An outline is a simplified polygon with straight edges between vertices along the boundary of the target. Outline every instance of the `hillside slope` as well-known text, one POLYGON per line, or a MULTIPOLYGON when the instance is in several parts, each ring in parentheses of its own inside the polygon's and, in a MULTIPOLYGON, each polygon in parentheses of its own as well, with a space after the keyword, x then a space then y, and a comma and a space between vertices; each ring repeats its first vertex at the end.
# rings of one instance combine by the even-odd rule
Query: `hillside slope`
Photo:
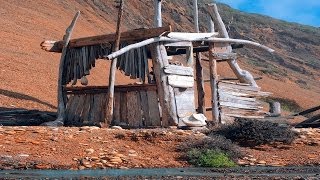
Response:
MULTIPOLYGON (((44 40, 61 40, 65 30, 77 10, 81 10, 81 16, 77 23, 72 38, 115 32, 116 10, 114 6, 114 1, 104 0, 80 0, 76 1, 48 0, 14 0, 8 1, 0 0, 0 23, 1 27, 0 36, 1 41, 0 46, 0 107, 11 108, 20 108, 50 110, 56 110, 56 89, 58 69, 60 54, 46 52, 40 49, 39 43, 44 40)), ((320 77, 320 52, 320 29, 280 21, 262 16, 242 13, 225 6, 220 6, 220 11, 227 24, 231 22, 229 26, 231 37, 235 38, 252 39, 276 49, 279 54, 272 55, 259 51, 244 48, 238 52, 243 55, 240 59, 241 66, 251 71, 257 76, 262 76, 263 80, 257 82, 262 86, 263 90, 273 92, 275 96, 294 100, 301 106, 306 108, 317 104, 320 97, 320 87, 319 83, 320 77)), ((192 31, 192 4, 186 0, 178 1, 167 1, 163 2, 164 24, 172 24, 177 31, 192 31)), ((129 0, 124 15, 124 29, 131 29, 145 27, 151 27, 153 13, 152 0, 129 0)), ((100 61, 89 79, 90 85, 106 85, 108 80, 108 62, 100 61)), ((221 76, 231 76, 232 74, 226 65, 221 65, 219 69, 221 76)), ((201 29, 205 31, 206 18, 203 17, 203 8, 201 8, 201 29)), ((131 82, 125 78, 118 78, 118 82, 123 84, 131 82)), ((210 90, 207 84, 206 89, 210 90)), ((208 65, 204 61, 204 66, 208 65)))

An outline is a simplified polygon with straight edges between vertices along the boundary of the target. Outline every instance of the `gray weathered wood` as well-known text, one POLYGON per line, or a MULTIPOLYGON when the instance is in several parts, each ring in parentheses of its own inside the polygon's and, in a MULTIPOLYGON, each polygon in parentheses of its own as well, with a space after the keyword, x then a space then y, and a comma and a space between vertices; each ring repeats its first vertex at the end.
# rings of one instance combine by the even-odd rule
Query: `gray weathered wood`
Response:
POLYGON ((75 124, 82 123, 83 120, 81 115, 84 107, 85 97, 84 95, 80 95, 79 98, 79 102, 78 100, 76 111, 75 111, 73 120, 72 124, 75 124))
POLYGON ((234 99, 244 101, 255 102, 256 100, 256 98, 244 97, 231 95, 226 93, 220 92, 219 95, 219 100, 226 101, 232 101, 234 99))
POLYGON ((213 57, 217 60, 230 60, 235 59, 237 58, 237 54, 235 53, 213 53, 213 57))
MULTIPOLYGON (((147 92, 145 91, 140 91, 140 100, 141 104, 142 116, 143 122, 145 127, 151 126, 152 125, 150 119, 149 114, 149 110, 148 99, 147 92)), ((157 99, 154 99, 154 101, 157 101, 157 99)))
MULTIPOLYGON (((218 30, 220 37, 227 38, 229 38, 229 36, 225 26, 218 11, 217 5, 213 3, 208 5, 208 11, 218 30)), ((258 86, 255 81, 253 77, 248 71, 242 70, 234 58, 233 60, 227 61, 229 65, 240 81, 240 82, 244 82, 249 83, 253 86, 258 86)), ((221 47, 225 46, 227 50, 226 49, 226 53, 230 53, 232 50, 231 46, 227 44, 220 44, 221 47)))
POLYGON ((161 44, 156 44, 152 46, 152 48, 151 53, 153 58, 154 72, 155 74, 158 91, 162 113, 162 125, 166 127, 167 126, 175 124, 176 118, 177 118, 175 101, 170 97, 173 97, 173 91, 170 90, 170 87, 168 83, 168 75, 164 72, 163 68, 169 65, 168 59, 165 47, 161 44))
POLYGON ((199 32, 199 25, 198 10, 198 0, 193 0, 193 12, 194 26, 195 32, 199 32))
POLYGON ((154 91, 147 91, 148 101, 149 115, 150 121, 150 125, 153 126, 161 126, 160 114, 159 110, 158 97, 156 92, 154 91))
POLYGON ((228 102, 240 104, 246 105, 257 106, 261 106, 261 103, 254 101, 249 101, 233 98, 220 98, 219 96, 219 102, 228 102))
POLYGON ((203 73, 203 69, 201 63, 201 55, 200 53, 196 53, 195 63, 196 75, 196 79, 198 100, 198 108, 197 108, 199 113, 204 113, 205 111, 205 102, 204 98, 205 98, 204 84, 203 73))
POLYGON ((112 124, 116 125, 120 125, 120 118, 121 120, 120 113, 121 115, 120 109, 120 105, 121 99, 120 95, 121 93, 119 92, 115 92, 114 97, 114 109, 113 118, 113 122, 112 124))
POLYGON ((189 76, 170 75, 168 77, 168 84, 172 86, 172 87, 189 88, 193 87, 194 85, 194 78, 189 76))
POLYGON ((164 72, 168 74, 172 74, 186 76, 193 76, 193 68, 189 67, 180 66, 176 65, 169 65, 165 67, 164 68, 164 72))
POLYGON ((193 46, 192 45, 188 47, 187 46, 186 52, 187 64, 189 67, 193 67, 194 62, 193 57, 193 46))
MULTIPOLYGON (((141 108, 140 101, 138 101, 137 94, 137 92, 133 91, 127 93, 127 117, 129 122, 129 126, 131 127, 135 127, 136 128, 142 126, 140 125, 141 119, 141 108)), ((140 100, 140 97, 139 98, 140 100)))
POLYGON ((122 92, 121 91, 120 96, 120 122, 121 124, 128 125, 127 110, 128 109, 127 104, 127 97, 126 93, 122 92))
POLYGON ((235 96, 244 97, 266 97, 270 95, 272 93, 264 92, 260 92, 262 91, 257 92, 253 91, 247 91, 236 89, 230 89, 222 88, 217 91, 220 93, 222 93, 235 96))
POLYGON ((65 122, 67 123, 72 121, 74 116, 75 111, 77 106, 78 98, 80 96, 75 95, 71 95, 69 98, 68 102, 67 103, 66 115, 66 119, 65 122))
POLYGON ((244 90, 249 91, 256 91, 256 92, 261 90, 261 88, 259 87, 254 87, 248 84, 241 83, 231 82, 224 81, 220 81, 219 84, 219 88, 234 89, 244 90))
POLYGON ((178 42, 170 42, 163 44, 167 47, 188 47, 192 46, 192 42, 188 41, 182 41, 178 42))
MULTIPOLYGON (((111 122, 113 117, 113 108, 114 92, 115 76, 117 60, 117 58, 116 58, 114 59, 113 59, 110 67, 109 84, 108 95, 106 109, 106 118, 104 122, 105 123, 104 126, 106 126, 110 125, 111 122)), ((124 4, 124 0, 120 0, 120 6, 118 14, 117 28, 116 31, 116 39, 114 47, 113 52, 115 52, 119 50, 120 40, 121 31, 120 30, 123 12, 124 4)))
POLYGON ((89 112, 91 107, 90 106, 90 95, 86 94, 85 97, 85 99, 83 108, 82 115, 81 114, 83 121, 84 124, 91 122, 89 120, 89 112))
POLYGON ((234 108, 245 109, 256 110, 264 108, 261 106, 256 106, 241 104, 229 102, 220 102, 220 106, 224 106, 234 108))
POLYGON ((212 55, 214 51, 214 47, 213 44, 210 44, 209 47, 209 61, 210 75, 211 93, 212 114, 213 121, 217 124, 220 123, 220 117, 218 107, 218 88, 217 84, 218 80, 217 69, 217 65, 216 61, 213 57, 212 55))
POLYGON ((177 110, 177 114, 180 118, 192 115, 194 112, 195 114, 194 96, 194 90, 191 88, 185 89, 187 90, 182 90, 179 88, 174 88, 176 105, 177 110))
POLYGON ((162 0, 154 0, 154 7, 155 11, 154 20, 154 26, 157 27, 161 27, 162 25, 162 11, 161 13, 162 7, 162 0))
POLYGON ((66 30, 66 33, 63 39, 64 43, 60 60, 59 70, 58 83, 58 108, 57 113, 58 115, 57 120, 44 124, 47 125, 52 126, 56 126, 63 125, 66 117, 66 112, 65 114, 66 108, 66 102, 64 102, 63 86, 62 82, 63 78, 63 73, 64 69, 63 69, 65 64, 65 60, 67 49, 70 39, 73 30, 77 20, 78 19, 80 15, 80 11, 78 11, 74 17, 70 25, 66 30))

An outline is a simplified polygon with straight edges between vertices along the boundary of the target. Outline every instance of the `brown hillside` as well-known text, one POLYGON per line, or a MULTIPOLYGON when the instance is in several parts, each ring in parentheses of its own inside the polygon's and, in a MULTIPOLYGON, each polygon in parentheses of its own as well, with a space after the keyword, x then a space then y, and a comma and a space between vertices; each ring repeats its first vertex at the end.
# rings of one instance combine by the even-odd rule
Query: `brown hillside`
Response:
MULTIPOLYGON (((115 32, 116 12, 113 0, 96 0, 92 1, 82 0, 78 1, 44 0, 15 0, 7 1, 1 0, 0 12, 1 16, 0 21, 1 28, 0 35, 1 42, 0 47, 0 107, 11 108, 20 108, 50 110, 54 111, 56 106, 56 89, 58 69, 60 54, 46 52, 40 49, 39 43, 44 40, 60 40, 76 11, 80 10, 81 14, 74 31, 72 38, 115 32)), ((249 58, 241 58, 240 63, 243 67, 253 72, 257 76, 264 77, 259 83, 265 91, 273 92, 275 96, 292 99, 305 108, 319 104, 320 92, 319 52, 320 48, 320 34, 319 29, 295 24, 291 24, 265 17, 241 13, 221 5, 221 12, 227 23, 232 21, 230 17, 234 16, 230 29, 231 37, 237 38, 252 39, 276 49, 281 54, 271 55, 258 51, 244 49, 239 52, 249 58)), ((177 31, 192 31, 191 3, 185 0, 178 1, 165 1, 163 5, 164 23, 173 25, 177 31)), ((153 15, 152 10, 152 0, 129 0, 126 6, 124 18, 124 29, 131 29, 143 27, 150 27, 153 15)), ((108 62, 100 61, 97 68, 93 69, 92 75, 89 80, 90 85, 106 85, 108 80, 108 62)), ((230 77, 232 74, 227 66, 223 65, 219 69, 221 76, 230 77)), ((117 79, 118 84, 132 82, 122 77, 117 79)), ((201 23, 203 27, 206 19, 202 18, 201 23)))

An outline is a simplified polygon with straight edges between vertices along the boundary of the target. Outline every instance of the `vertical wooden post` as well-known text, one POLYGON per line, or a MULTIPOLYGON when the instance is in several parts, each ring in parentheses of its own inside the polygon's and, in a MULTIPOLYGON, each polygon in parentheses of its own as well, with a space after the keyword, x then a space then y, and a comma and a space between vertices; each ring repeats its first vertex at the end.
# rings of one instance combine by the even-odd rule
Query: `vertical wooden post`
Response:
POLYGON ((57 112, 58 116, 56 120, 51 122, 44 123, 43 125, 48 126, 63 126, 66 116, 66 104, 64 96, 65 96, 63 90, 64 88, 62 83, 64 67, 65 65, 65 58, 69 42, 76 22, 80 15, 80 11, 78 11, 74 17, 71 23, 67 29, 66 28, 66 33, 63 38, 64 43, 60 60, 59 70, 58 81, 58 89, 57 87, 58 95, 58 105, 57 112))
POLYGON ((195 32, 199 32, 199 25, 198 10, 198 0, 193 0, 193 10, 194 24, 195 32))
POLYGON ((155 27, 162 27, 162 11, 161 13, 162 7, 162 0, 154 0, 155 14, 154 19, 154 23, 155 27))
POLYGON ((214 45, 210 43, 209 48, 209 57, 210 75, 211 92, 212 98, 211 97, 212 111, 212 116, 213 120, 215 123, 216 124, 220 123, 219 116, 218 97, 218 88, 217 84, 218 80, 217 69, 217 65, 216 61, 213 57, 214 49, 214 45))
MULTIPOLYGON (((162 43, 157 43, 153 45, 151 45, 151 51, 153 62, 155 76, 158 89, 158 95, 161 108, 162 112, 162 126, 166 127, 170 125, 173 125, 178 124, 178 119, 177 115, 173 89, 169 84, 168 86, 167 77, 168 77, 164 72, 164 67, 169 65, 168 59, 165 47, 162 43)), ((155 18, 154 26, 157 27, 161 27, 162 25, 161 4, 161 0, 154 0, 155 4, 154 3, 155 9, 155 18)))
MULTIPOLYGON (((114 92, 115 76, 117 60, 117 58, 115 58, 114 60, 113 58, 110 68, 109 82, 108 93, 106 110, 106 116, 105 121, 103 126, 105 127, 109 125, 110 125, 111 122, 113 117, 114 92)), ((117 27, 116 32, 116 39, 113 51, 114 52, 119 50, 120 40, 121 31, 120 33, 121 22, 123 13, 124 4, 124 0, 120 0, 120 5, 118 15, 117 27)))
MULTIPOLYGON (((196 54, 195 61, 196 78, 198 101, 198 113, 204 113, 205 111, 205 101, 204 99, 205 95, 204 88, 203 73, 203 69, 201 65, 201 55, 198 51, 196 54)), ((197 0, 195 0, 193 1, 194 5, 193 10, 194 22, 195 32, 199 33, 198 7, 197 0)))

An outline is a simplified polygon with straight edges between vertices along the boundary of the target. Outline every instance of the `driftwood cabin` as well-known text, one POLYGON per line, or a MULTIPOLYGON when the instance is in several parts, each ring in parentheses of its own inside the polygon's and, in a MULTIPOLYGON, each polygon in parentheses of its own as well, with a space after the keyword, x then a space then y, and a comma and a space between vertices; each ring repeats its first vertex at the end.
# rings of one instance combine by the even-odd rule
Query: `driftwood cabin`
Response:
POLYGON ((207 11, 210 23, 210 32, 200 33, 198 25, 198 12, 197 1, 194 0, 194 9, 195 33, 173 32, 171 26, 162 26, 161 9, 161 0, 154 0, 155 12, 155 28, 130 30, 126 32, 120 32, 120 27, 123 9, 123 2, 120 3, 116 33, 76 39, 70 39, 72 31, 81 12, 76 14, 62 41, 45 41, 41 43, 42 49, 51 52, 61 53, 58 84, 58 117, 56 121, 50 122, 46 125, 97 125, 106 126, 117 125, 129 128, 163 127, 174 126, 188 126, 193 127, 206 125, 206 121, 211 121, 215 124, 224 123, 231 123, 235 117, 256 118, 263 118, 265 113, 257 99, 263 96, 268 96, 269 93, 261 92, 253 77, 248 71, 241 69, 236 60, 237 55, 231 51, 234 45, 249 46, 262 49, 268 52, 274 52, 269 48, 252 41, 237 39, 231 39, 228 34, 215 4, 207 4, 207 11), (94 67, 97 60, 110 60, 111 64, 109 82, 109 86, 89 86, 86 77, 94 67), (210 105, 204 103, 204 82, 201 63, 201 52, 208 52, 209 56, 211 95, 212 99, 210 105), (238 79, 238 82, 222 81, 217 74, 217 65, 221 62, 228 63, 238 79), (116 69, 134 79, 140 79, 142 84, 114 86, 116 69), (169 63, 169 56, 185 54, 186 60, 186 66, 169 63), (204 111, 212 111, 212 119, 207 119, 204 115, 204 111), (84 86, 74 86, 79 79, 84 86), (152 65, 148 64, 148 59, 152 59, 152 65), (154 67, 151 73, 149 66, 154 67))

